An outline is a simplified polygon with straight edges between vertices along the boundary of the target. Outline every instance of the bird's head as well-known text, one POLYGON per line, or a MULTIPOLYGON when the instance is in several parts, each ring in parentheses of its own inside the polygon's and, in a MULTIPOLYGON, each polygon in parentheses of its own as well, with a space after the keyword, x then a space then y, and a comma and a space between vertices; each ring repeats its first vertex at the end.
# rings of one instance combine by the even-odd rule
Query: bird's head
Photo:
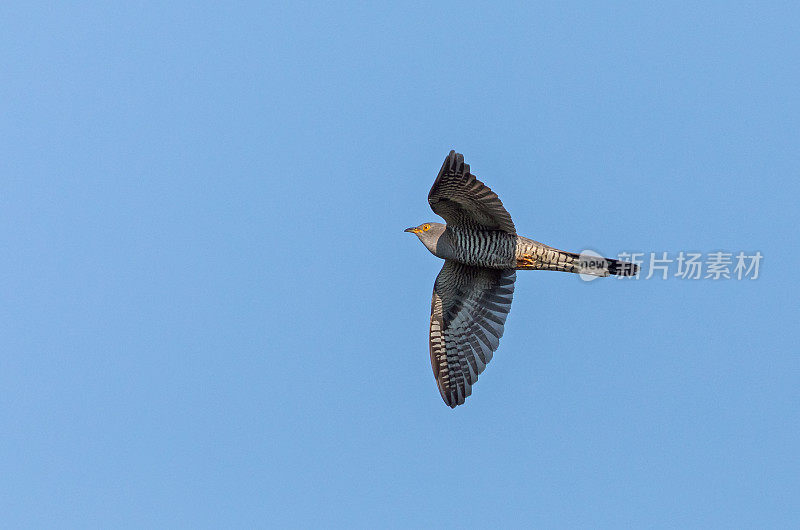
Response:
POLYGON ((420 240, 432 253, 436 254, 437 243, 439 238, 446 229, 446 225, 441 223, 424 223, 418 226, 405 229, 405 232, 409 232, 415 234, 420 240))

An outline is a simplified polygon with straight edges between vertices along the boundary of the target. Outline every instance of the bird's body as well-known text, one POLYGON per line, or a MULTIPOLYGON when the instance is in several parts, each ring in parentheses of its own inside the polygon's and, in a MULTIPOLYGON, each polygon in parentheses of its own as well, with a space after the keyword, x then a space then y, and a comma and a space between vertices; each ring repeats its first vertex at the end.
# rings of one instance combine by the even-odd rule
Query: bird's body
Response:
POLYGON ((479 229, 467 229, 459 227, 447 227, 443 224, 434 228, 444 228, 433 249, 429 248, 433 254, 442 259, 450 259, 466 265, 480 266, 500 269, 515 268, 515 256, 517 244, 517 236, 502 231, 479 229))
POLYGON ((442 398, 451 408, 464 403, 465 398, 471 394, 471 388, 499 345, 512 299, 517 270, 549 270, 585 273, 600 276, 637 274, 636 266, 615 260, 604 259, 587 269, 579 255, 559 250, 518 235, 510 216, 497 196, 471 174, 461 155, 451 150, 429 194, 430 207, 448 223, 427 223, 405 230, 416 234, 430 252, 446 261, 434 284, 429 335, 431 362, 442 398))
POLYGON ((475 229, 467 229, 459 227, 451 227, 437 223, 426 223, 432 226, 431 231, 441 229, 441 235, 428 248, 436 256, 442 259, 450 259, 465 265, 477 266, 498 269, 537 270, 555 270, 569 272, 580 272, 579 255, 559 250, 528 238, 497 230, 475 229))

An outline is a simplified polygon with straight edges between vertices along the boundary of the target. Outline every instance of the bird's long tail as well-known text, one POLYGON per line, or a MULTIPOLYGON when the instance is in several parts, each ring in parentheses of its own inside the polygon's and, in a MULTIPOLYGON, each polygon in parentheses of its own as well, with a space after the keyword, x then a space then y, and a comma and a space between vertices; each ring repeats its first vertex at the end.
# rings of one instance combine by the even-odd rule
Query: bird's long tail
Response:
POLYGON ((638 274, 638 265, 628 262, 586 254, 579 254, 559 250, 526 238, 519 237, 517 255, 517 270, 549 270, 601 276, 615 275, 620 276, 633 276, 638 274))

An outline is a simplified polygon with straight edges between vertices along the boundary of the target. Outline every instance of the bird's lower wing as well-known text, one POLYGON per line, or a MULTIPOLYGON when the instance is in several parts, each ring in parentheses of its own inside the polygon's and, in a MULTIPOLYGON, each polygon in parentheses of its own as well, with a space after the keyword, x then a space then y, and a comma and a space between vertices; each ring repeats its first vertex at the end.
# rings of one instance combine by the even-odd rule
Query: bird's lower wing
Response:
POLYGON ((468 266, 447 259, 435 282, 432 300, 429 343, 432 367, 442 399, 450 408, 462 404, 471 393, 471 388, 497 348, 504 331, 504 324, 511 305, 516 274, 513 269, 502 270, 468 266))

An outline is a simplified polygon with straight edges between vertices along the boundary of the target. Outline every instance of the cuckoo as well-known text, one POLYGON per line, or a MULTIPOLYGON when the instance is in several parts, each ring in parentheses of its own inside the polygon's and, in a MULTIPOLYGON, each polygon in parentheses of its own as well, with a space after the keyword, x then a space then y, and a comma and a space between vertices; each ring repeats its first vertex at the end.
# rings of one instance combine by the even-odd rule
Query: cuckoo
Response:
POLYGON ((416 235, 427 249, 437 257, 446 260, 434 283, 429 332, 429 344, 431 364, 441 397, 450 408, 463 404, 498 346, 512 301, 517 270, 551 270, 602 276, 635 276, 638 272, 637 265, 612 259, 590 257, 560 250, 518 235, 511 217, 496 194, 472 174, 462 155, 450 151, 427 197, 433 211, 445 220, 446 224, 430 222, 404 230, 416 235))

